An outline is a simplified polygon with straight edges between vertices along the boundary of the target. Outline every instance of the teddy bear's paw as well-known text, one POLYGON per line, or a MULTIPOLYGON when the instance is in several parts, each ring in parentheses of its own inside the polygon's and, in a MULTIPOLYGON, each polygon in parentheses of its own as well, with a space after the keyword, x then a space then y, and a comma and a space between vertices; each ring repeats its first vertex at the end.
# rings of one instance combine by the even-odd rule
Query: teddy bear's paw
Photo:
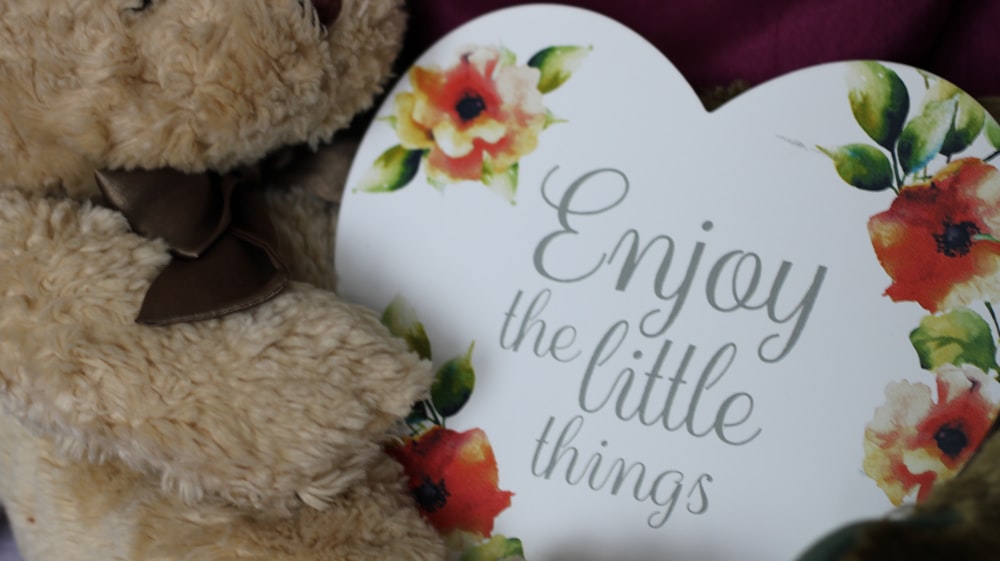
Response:
POLYGON ((418 512, 406 487, 400 483, 402 479, 400 466, 386 457, 382 457, 371 466, 364 481, 339 497, 331 507, 324 511, 304 511, 298 523, 303 535, 317 542, 310 550, 328 552, 329 560, 356 559, 407 561, 442 561, 446 555, 442 538, 418 512))
POLYGON ((418 513, 400 481, 399 466, 384 457, 369 466, 364 477, 339 496, 324 510, 300 509, 286 517, 257 516, 234 510, 231 506, 210 504, 188 507, 166 496, 150 502, 137 512, 134 522, 134 554, 136 559, 183 559, 187 561, 218 561, 236 559, 243 561, 443 561, 446 556, 441 538, 418 513))
POLYGON ((6 450, 17 449, 11 457, 0 452, 0 464, 4 468, 0 486, 10 524, 15 529, 23 557, 29 561, 369 561, 443 561, 443 541, 418 513, 402 481, 400 466, 384 455, 369 465, 363 476, 321 510, 301 508, 285 516, 251 512, 218 500, 188 505, 175 494, 161 493, 157 479, 142 475, 114 459, 98 464, 70 460, 51 453, 51 443, 32 436, 8 416, 0 415, 0 440, 6 450))

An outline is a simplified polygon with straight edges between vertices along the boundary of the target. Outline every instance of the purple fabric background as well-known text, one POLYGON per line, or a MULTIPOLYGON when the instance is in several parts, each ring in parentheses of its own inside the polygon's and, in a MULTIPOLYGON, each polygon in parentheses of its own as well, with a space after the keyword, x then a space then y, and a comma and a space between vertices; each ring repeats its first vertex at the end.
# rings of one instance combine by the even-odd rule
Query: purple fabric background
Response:
MULTIPOLYGON (((689 1, 651 0, 580 0, 559 3, 574 5, 603 13, 629 26, 659 48, 696 87, 726 85, 739 78, 755 84, 799 68, 836 60, 872 58, 905 63, 938 73, 974 95, 1000 95, 1000 0, 707 0, 689 1)), ((407 49, 402 58, 403 68, 443 34, 471 18, 496 9, 526 3, 512 0, 410 0, 411 21, 407 49)), ((0 520, 0 561, 18 560, 5 520, 0 520)))
MULTIPOLYGON (((627 25, 659 48, 697 88, 726 85, 739 78, 755 84, 797 69, 825 62, 852 59, 877 59, 905 63, 935 72, 976 96, 1000 94, 1000 0, 708 0, 686 1, 656 0, 559 0, 555 3, 572 5, 603 13, 627 25)), ((407 61, 412 60, 443 34, 471 18, 496 9, 527 3, 514 0, 409 0, 411 16, 407 61)))
POLYGON ((0 512, 0 561, 21 561, 21 558, 18 554, 15 544, 5 517, 0 512))

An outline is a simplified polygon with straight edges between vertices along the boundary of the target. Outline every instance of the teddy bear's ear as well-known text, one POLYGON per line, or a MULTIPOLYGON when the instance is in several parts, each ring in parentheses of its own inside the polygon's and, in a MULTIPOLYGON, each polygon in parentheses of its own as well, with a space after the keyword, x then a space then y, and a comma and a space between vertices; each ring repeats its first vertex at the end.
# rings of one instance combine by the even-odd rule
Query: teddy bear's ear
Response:
POLYGON ((259 308, 219 319, 167 327, 142 327, 130 322, 93 321, 86 323, 31 321, 29 309, 0 321, 0 385, 5 408, 36 434, 55 441, 57 450, 74 458, 98 462, 113 457, 133 468, 160 479, 165 491, 178 493, 185 501, 222 500, 257 511, 284 512, 304 503, 320 509, 347 487, 360 480, 385 443, 388 429, 424 395, 432 374, 429 365, 407 350, 403 342, 390 336, 371 311, 340 301, 330 292, 295 283, 284 295, 259 308))

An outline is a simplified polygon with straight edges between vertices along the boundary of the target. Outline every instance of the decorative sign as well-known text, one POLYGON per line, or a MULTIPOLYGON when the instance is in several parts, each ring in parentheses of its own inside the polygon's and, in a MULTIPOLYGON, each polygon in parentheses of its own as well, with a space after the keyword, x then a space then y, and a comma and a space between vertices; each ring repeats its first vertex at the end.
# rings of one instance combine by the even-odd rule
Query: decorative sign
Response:
POLYGON ((710 114, 670 62, 633 32, 602 16, 573 8, 541 5, 502 10, 463 26, 436 45, 401 79, 361 145, 345 194, 336 248, 342 295, 383 311, 386 325, 439 367, 430 400, 416 405, 393 453, 406 466, 415 495, 430 520, 468 560, 647 559, 790 559, 842 522, 888 514, 894 506, 922 499, 936 483, 957 473, 983 438, 998 407, 997 320, 992 305, 1000 290, 1000 175, 995 167, 1000 128, 970 97, 939 77, 904 66, 866 61, 812 67, 757 87, 710 114))

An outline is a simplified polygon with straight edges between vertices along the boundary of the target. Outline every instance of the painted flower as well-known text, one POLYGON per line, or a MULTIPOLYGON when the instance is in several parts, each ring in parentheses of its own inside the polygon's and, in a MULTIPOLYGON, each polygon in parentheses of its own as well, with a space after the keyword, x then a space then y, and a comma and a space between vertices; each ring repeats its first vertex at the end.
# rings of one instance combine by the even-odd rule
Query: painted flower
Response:
POLYGON ((907 186, 902 189, 888 210, 872 217, 868 226, 875 252, 882 266, 893 281, 885 293, 895 301, 914 301, 932 313, 969 304, 978 300, 993 301, 1000 293, 1000 199, 1000 171, 975 157, 953 161, 926 182, 907 186))
POLYGON ((983 393, 984 385, 991 379, 977 367, 967 364, 959 367, 948 364, 937 370, 937 402, 933 400, 930 386, 903 381, 890 383, 886 389, 887 403, 876 410, 874 419, 866 426, 864 470, 882 489, 893 504, 899 505, 916 491, 917 501, 924 500, 936 482, 954 476, 968 460, 984 439, 997 412, 997 405, 983 393))
POLYGON ((426 161, 428 178, 441 184, 469 180, 480 181, 485 174, 503 174, 527 154, 535 150, 539 134, 546 126, 546 109, 538 87, 540 72, 537 68, 505 64, 501 51, 492 47, 473 47, 462 53, 457 64, 445 70, 415 66, 408 75, 414 91, 399 94, 395 99, 395 115, 396 129, 403 147, 409 150, 427 150, 426 161))
POLYGON ((498 489, 498 470, 495 456, 485 433, 477 428, 460 433, 437 425, 417 436, 405 439, 403 444, 389 449, 389 453, 402 464, 408 477, 408 485, 420 508, 432 525, 444 536, 456 531, 467 532, 484 538, 491 535, 496 516, 510 506, 512 493, 498 489))

